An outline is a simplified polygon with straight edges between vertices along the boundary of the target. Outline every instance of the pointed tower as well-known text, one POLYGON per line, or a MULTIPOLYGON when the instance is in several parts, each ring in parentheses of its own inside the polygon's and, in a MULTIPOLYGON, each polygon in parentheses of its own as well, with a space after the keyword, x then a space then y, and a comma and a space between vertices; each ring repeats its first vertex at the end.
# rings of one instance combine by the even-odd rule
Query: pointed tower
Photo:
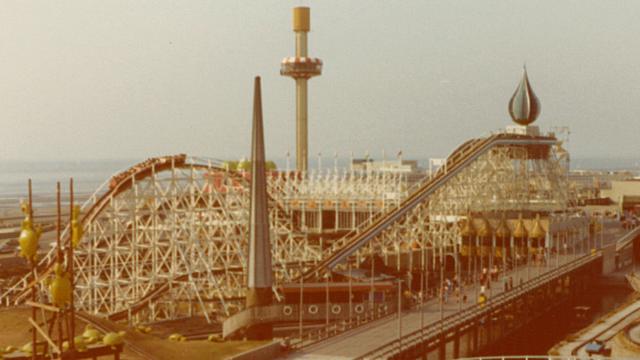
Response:
MULTIPOLYGON (((256 77, 254 84, 254 105, 252 139, 251 174, 250 220, 249 257, 246 302, 246 308, 265 306, 272 304, 272 277, 271 248, 268 215, 268 204, 265 169, 265 157, 262 114, 260 77, 256 77)), ((246 335, 251 339, 270 339, 272 335, 272 327, 270 324, 251 325, 246 335)))
POLYGON ((525 67, 522 79, 510 100, 508 108, 511 117, 515 123, 523 126, 527 126, 533 123, 539 114, 541 109, 539 101, 532 89, 528 78, 526 69, 525 67))

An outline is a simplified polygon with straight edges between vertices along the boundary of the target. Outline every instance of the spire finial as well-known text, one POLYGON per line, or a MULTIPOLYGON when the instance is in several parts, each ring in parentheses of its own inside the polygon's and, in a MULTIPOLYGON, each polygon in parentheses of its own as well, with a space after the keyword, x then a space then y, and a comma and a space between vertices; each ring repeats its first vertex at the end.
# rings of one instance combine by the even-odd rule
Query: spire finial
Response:
POLYGON ((520 125, 526 126, 529 125, 535 121, 540 112, 540 104, 538 99, 532 89, 527 75, 526 62, 523 65, 523 77, 516 90, 510 100, 508 109, 513 121, 520 125))

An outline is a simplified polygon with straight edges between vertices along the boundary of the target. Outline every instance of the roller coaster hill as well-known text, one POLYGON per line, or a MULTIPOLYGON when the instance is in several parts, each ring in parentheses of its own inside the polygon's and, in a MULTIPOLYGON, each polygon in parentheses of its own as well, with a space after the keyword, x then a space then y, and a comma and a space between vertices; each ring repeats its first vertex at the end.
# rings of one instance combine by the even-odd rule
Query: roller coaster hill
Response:
MULTIPOLYGON (((268 172, 269 220, 274 283, 273 292, 277 307, 300 302, 307 308, 319 302, 336 302, 333 307, 315 306, 317 319, 344 317, 389 297, 395 280, 404 278, 405 290, 411 294, 434 292, 442 277, 469 281, 474 274, 489 266, 505 271, 538 257, 575 248, 589 237, 590 219, 574 208, 567 180, 569 154, 553 133, 542 134, 535 125, 523 124, 467 141, 454 150, 435 172, 411 182, 404 173, 337 168, 306 172, 273 170, 268 172), (419 279, 426 272, 427 284, 419 279)), ((250 187, 248 172, 218 160, 180 154, 149 159, 111 177, 81 206, 84 237, 74 252, 76 309, 92 315, 138 323, 200 316, 219 323, 244 309, 247 283, 250 187)), ((42 280, 54 272, 55 248, 40 257, 36 271, 24 276, 0 293, 2 306, 15 306, 28 300, 32 284, 38 284, 41 299, 46 294, 42 280)), ((296 321, 301 312, 281 307, 280 321, 296 321)), ((65 239, 70 235, 67 228, 62 235, 65 239)))
MULTIPOLYGON (((391 275, 405 274, 421 264, 422 256, 432 268, 443 257, 449 272, 470 262, 487 260, 493 248, 496 258, 508 263, 523 246, 522 237, 497 235, 495 245, 491 229, 515 230, 519 227, 544 229, 543 238, 537 238, 533 248, 554 249, 577 232, 583 236, 588 232, 588 220, 571 211, 566 181, 566 153, 555 137, 524 134, 498 133, 485 138, 471 140, 456 149, 436 173, 410 186, 404 175, 343 170, 325 174, 272 171, 268 179, 274 272, 278 285, 273 288, 277 299, 302 275, 308 282, 338 268, 364 269, 366 278, 372 263, 391 275), (470 228, 482 230, 486 236, 467 236, 470 228)), ((138 320, 154 321, 198 314, 228 316, 242 308, 245 283, 249 196, 246 172, 226 168, 223 162, 181 155, 150 159, 112 177, 82 207, 85 238, 75 251, 77 307, 87 312, 116 319, 134 317, 138 320)), ((34 278, 28 274, 2 293, 2 304, 11 305, 22 303, 34 278)), ((53 271, 54 258, 52 249, 38 263, 39 281, 53 271)))

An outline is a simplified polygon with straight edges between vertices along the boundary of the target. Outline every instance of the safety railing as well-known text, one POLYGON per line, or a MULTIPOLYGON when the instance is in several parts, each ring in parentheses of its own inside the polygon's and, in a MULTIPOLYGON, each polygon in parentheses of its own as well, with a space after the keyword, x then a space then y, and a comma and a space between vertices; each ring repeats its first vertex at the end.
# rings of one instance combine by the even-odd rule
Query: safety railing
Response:
POLYGON ((616 242, 616 250, 619 250, 626 247, 630 245, 637 236, 640 235, 640 226, 638 226, 631 230, 616 242))

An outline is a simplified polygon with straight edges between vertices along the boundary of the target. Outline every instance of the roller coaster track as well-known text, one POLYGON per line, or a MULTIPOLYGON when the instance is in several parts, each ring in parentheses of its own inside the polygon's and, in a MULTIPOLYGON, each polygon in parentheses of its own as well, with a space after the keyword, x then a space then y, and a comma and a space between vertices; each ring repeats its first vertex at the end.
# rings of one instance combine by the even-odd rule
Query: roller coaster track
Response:
MULTIPOLYGON (((187 162, 187 156, 183 154, 152 158, 131 167, 113 176, 97 189, 93 197, 88 200, 83 207, 90 203, 92 199, 97 199, 85 210, 83 209, 82 225, 86 226, 96 218, 109 203, 111 198, 131 188, 136 181, 151 176, 156 173, 172 169, 185 168, 220 170, 228 171, 232 176, 238 180, 245 181, 246 179, 238 172, 225 170, 218 162, 205 164, 206 163, 187 162), (107 191, 98 196, 102 189, 108 185, 107 191)), ((49 251, 46 257, 41 260, 38 265, 37 278, 33 279, 30 273, 25 278, 30 279, 22 291, 15 295, 13 303, 17 304, 22 302, 29 293, 29 289, 36 283, 38 283, 48 276, 53 272, 56 261, 52 255, 56 251, 49 251)), ((62 235, 64 245, 68 240, 69 232, 67 226, 62 235)), ((157 297, 157 292, 165 286, 152 290, 153 299, 157 297)), ((273 202, 273 197, 269 199, 273 202)), ((148 300, 146 294, 144 298, 148 300)))
MULTIPOLYGON (((554 137, 539 137, 501 133, 485 138, 476 139, 463 143, 448 157, 445 164, 430 178, 416 185, 416 190, 409 193, 409 197, 402 201, 399 206, 375 217, 333 244, 330 248, 326 249, 319 263, 305 263, 304 268, 310 269, 303 274, 308 278, 319 271, 332 268, 363 246, 422 202, 454 176, 480 156, 494 147, 502 145, 523 145, 536 144, 551 145, 557 143, 554 137)), ((84 205, 82 223, 86 226, 97 218, 114 196, 131 188, 137 181, 153 175, 158 172, 179 168, 193 168, 217 170, 224 170, 220 163, 213 164, 200 160, 187 161, 186 155, 177 155, 151 159, 136 165, 108 180, 84 205), (109 185, 105 192, 105 185, 109 185)), ((29 276, 25 277, 4 295, 14 303, 19 303, 29 294, 28 289, 51 273, 55 262, 54 251, 50 251, 47 256, 40 261, 36 280, 29 276)), ((126 309, 110 314, 108 318, 116 320, 138 312, 146 305, 166 293, 170 288, 169 283, 177 281, 185 281, 189 275, 180 274, 166 283, 156 285, 126 309)), ((243 175, 234 171, 229 171, 231 176, 241 181, 248 181, 243 175)), ((270 202, 274 202, 280 210, 281 206, 270 196, 270 202)), ((63 237, 68 239, 68 230, 64 231, 63 237)), ((295 265, 294 259, 288 259, 295 265)), ((238 271, 243 271, 239 266, 238 271)))
POLYGON ((558 142, 554 137, 531 136, 514 134, 499 133, 483 139, 474 139, 463 144, 459 147, 448 157, 444 166, 440 167, 433 177, 425 182, 397 206, 379 217, 365 228, 357 233, 353 232, 336 242, 331 249, 331 254, 327 256, 315 267, 307 271, 303 276, 307 279, 324 270, 333 268, 381 233, 426 199, 438 189, 445 185, 448 181, 476 159, 494 147, 502 145, 524 145, 537 144, 552 145, 558 142))
POLYGON ((135 314, 144 308, 147 304, 156 299, 165 293, 170 290, 170 284, 176 281, 183 281, 188 279, 191 274, 185 274, 175 278, 171 281, 168 281, 158 285, 157 284, 155 288, 148 292, 134 304, 133 304, 126 309, 118 312, 113 313, 108 315, 107 319, 114 321, 126 319, 130 315, 135 314))
MULTIPOLYGON (((197 160, 190 162, 186 162, 186 155, 178 155, 150 159, 115 175, 105 182, 84 205, 82 223, 85 227, 97 218, 103 210, 108 205, 111 198, 131 188, 136 182, 159 172, 180 168, 190 168, 226 171, 235 180, 241 183, 248 181, 241 173, 224 169, 220 164, 197 160), (100 190, 108 186, 107 192, 100 190)), ((183 274, 156 285, 135 302, 125 309, 112 313, 107 316, 110 320, 121 320, 137 313, 150 303, 170 291, 172 283, 187 281, 190 276, 198 276, 198 272, 189 274, 183 274)), ((50 251, 46 257, 42 259, 38 265, 39 270, 35 282, 31 274, 20 281, 30 281, 13 298, 13 302, 17 304, 23 301, 31 293, 27 290, 36 283, 50 275, 54 269, 55 257, 50 255, 55 252, 50 251)), ((315 261, 306 261, 302 263, 298 260, 289 262, 273 264, 277 267, 293 268, 302 265, 307 268, 313 265, 315 261)), ((222 274, 229 271, 243 272, 242 266, 228 268, 213 268, 210 273, 222 274)), ((277 214, 284 214, 285 212, 281 204, 277 202, 276 198, 270 194, 269 198, 272 208, 277 208, 277 214)), ((63 234, 64 239, 68 238, 66 230, 63 234)))
MULTIPOLYGON (((108 320, 116 321, 126 319, 129 315, 134 315, 143 309, 149 303, 157 299, 169 291, 171 288, 170 283, 188 280, 190 274, 184 274, 162 284, 158 284, 155 288, 148 292, 141 298, 137 301, 129 306, 128 308, 118 312, 112 313, 107 316, 108 320)), ((299 262, 292 262, 286 265, 287 267, 304 266, 310 266, 315 262, 311 261, 301 263, 299 262)), ((226 269, 215 269, 210 272, 215 273, 223 273, 226 271, 242 271, 241 266, 236 268, 226 269)), ((274 264, 275 268, 284 264, 274 264)), ((191 273, 192 276, 199 275, 195 273, 191 273)))

